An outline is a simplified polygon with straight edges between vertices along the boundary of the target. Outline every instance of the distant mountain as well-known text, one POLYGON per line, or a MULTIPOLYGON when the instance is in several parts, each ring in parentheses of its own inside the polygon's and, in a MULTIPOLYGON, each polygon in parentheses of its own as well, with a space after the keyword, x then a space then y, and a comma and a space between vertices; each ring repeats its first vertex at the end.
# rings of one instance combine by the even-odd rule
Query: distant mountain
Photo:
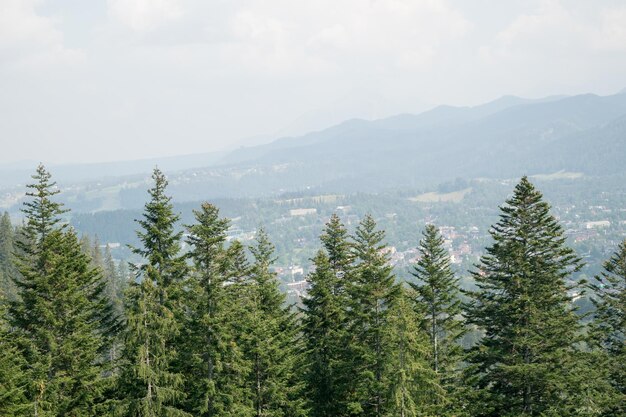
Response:
POLYGON ((506 97, 478 107, 457 107, 443 106, 418 115, 403 115, 375 121, 351 120, 325 130, 294 138, 283 138, 266 145, 234 151, 222 159, 213 171, 227 175, 228 169, 239 171, 237 186, 245 190, 247 181, 255 182, 257 191, 278 192, 283 189, 315 187, 331 190, 357 190, 428 185, 458 177, 507 177, 576 169, 588 174, 623 172, 626 166, 616 160, 626 160, 624 149, 626 138, 623 118, 626 114, 626 95, 600 96, 588 94, 570 97, 555 97, 542 100, 526 100, 515 97, 506 97), (259 187, 258 174, 265 171, 268 187, 259 187), (250 176, 241 173, 243 168, 251 169, 250 176))
MULTIPOLYGON (((74 183, 115 178, 125 176, 149 174, 154 167, 158 166, 165 171, 175 171, 198 167, 209 166, 220 160, 227 152, 214 152, 197 154, 135 160, 85 164, 72 164, 46 165, 54 174, 56 181, 74 183)), ((29 180, 38 163, 33 161, 25 161, 18 163, 0 165, 0 187, 6 187, 17 184, 23 184, 29 180)))
POLYGON ((285 137, 263 145, 240 148, 226 154, 203 154, 164 159, 53 168, 53 174, 60 180, 79 177, 83 180, 105 176, 111 177, 105 185, 76 186, 71 202, 76 209, 88 211, 116 208, 140 208, 145 198, 145 182, 149 171, 156 163, 168 173, 172 192, 178 202, 227 197, 258 197, 279 195, 286 192, 329 193, 375 192, 387 189, 427 189, 458 178, 516 178, 522 175, 548 174, 560 171, 579 172, 586 176, 626 175, 626 94, 603 96, 587 94, 569 97, 552 97, 536 100, 507 96, 483 105, 472 107, 441 106, 417 115, 406 114, 372 121, 356 119, 298 137, 285 137), (139 176, 133 180, 113 178, 130 174, 139 176))

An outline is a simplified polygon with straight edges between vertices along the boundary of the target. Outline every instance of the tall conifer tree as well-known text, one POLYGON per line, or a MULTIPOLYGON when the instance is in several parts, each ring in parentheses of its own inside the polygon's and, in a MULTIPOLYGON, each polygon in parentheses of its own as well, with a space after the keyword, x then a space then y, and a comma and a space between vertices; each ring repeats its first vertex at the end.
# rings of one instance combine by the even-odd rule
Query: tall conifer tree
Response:
POLYGON ((444 242, 436 227, 432 224, 426 226, 418 247, 420 258, 411 273, 418 281, 410 284, 415 293, 414 305, 419 315, 421 327, 428 335, 430 342, 430 347, 428 351, 430 366, 437 376, 438 384, 444 388, 443 392, 439 389, 433 390, 431 398, 432 404, 438 406, 437 414, 453 413, 454 405, 459 402, 454 398, 458 384, 458 372, 463 353, 459 340, 464 333, 464 325, 461 319, 461 309, 460 292, 458 281, 451 268, 451 262, 444 246, 444 242))
POLYGON ((257 234, 256 244, 250 249, 255 259, 251 269, 251 285, 252 313, 249 319, 248 333, 245 349, 246 358, 250 361, 252 368, 249 384, 253 392, 254 417, 271 417, 288 416, 299 417, 305 415, 304 399, 302 397, 302 382, 300 372, 299 354, 301 350, 295 318, 288 306, 284 306, 285 295, 280 292, 276 275, 270 269, 273 262, 274 247, 265 232, 262 228, 257 234))
POLYGON ((626 240, 621 242, 616 251, 604 264, 604 270, 596 278, 596 282, 592 284, 592 288, 595 292, 597 297, 594 301, 596 309, 592 331, 592 340, 605 352, 608 357, 609 380, 615 392, 611 403, 616 404, 611 407, 610 415, 626 415, 626 240))
POLYGON ((106 365, 102 359, 115 323, 110 304, 104 295, 104 284, 99 270, 91 266, 89 257, 82 252, 78 239, 73 231, 67 230, 60 217, 66 211, 52 198, 59 192, 47 171, 40 164, 34 177, 35 183, 29 186, 28 199, 23 210, 26 219, 22 234, 18 242, 19 250, 18 263, 20 275, 16 282, 19 292, 19 298, 11 303, 10 315, 12 327, 16 329, 15 337, 21 342, 30 371, 29 375, 30 385, 26 394, 29 401, 32 416, 95 415, 106 381, 101 377, 106 365))
POLYGON ((352 256, 347 232, 336 214, 333 214, 320 238, 325 250, 319 252, 313 260, 315 271, 307 277, 310 286, 307 297, 303 301, 305 307, 303 322, 303 329, 307 350, 307 390, 311 405, 311 415, 316 416, 337 416, 345 414, 346 398, 346 387, 350 378, 344 371, 347 360, 345 346, 348 339, 346 323, 347 301, 346 288, 350 272, 352 256))
POLYGON ((352 361, 347 370, 352 377, 355 385, 352 391, 349 407, 351 413, 365 416, 380 417, 386 415, 390 405, 388 390, 390 379, 388 365, 392 354, 391 347, 388 341, 390 329, 389 325, 390 313, 400 294, 400 286, 396 284, 384 242, 384 232, 377 229, 375 220, 368 214, 356 229, 353 248, 356 261, 349 290, 351 308, 349 312, 349 331, 351 335, 350 350, 352 361))
POLYGON ((390 375, 389 390, 389 411, 387 415, 401 417, 415 417, 425 415, 441 415, 440 410, 431 406, 431 396, 433 392, 441 391, 435 372, 431 369, 428 359, 429 341, 426 333, 420 328, 419 321, 420 316, 413 308, 412 303, 413 295, 412 290, 402 287, 400 295, 390 311, 389 322, 389 334, 388 341, 391 353, 390 359, 387 371, 390 375))
POLYGON ((569 291, 574 287, 567 282, 569 275, 581 267, 581 262, 572 249, 566 246, 563 230, 556 219, 550 214, 550 208, 541 195, 525 176, 515 188, 513 196, 501 208, 500 220, 490 230, 494 242, 487 250, 473 275, 479 290, 469 293, 472 299, 467 312, 469 321, 484 330, 484 336, 478 345, 471 350, 467 372, 468 380, 479 394, 470 405, 477 416, 498 416, 583 415, 581 395, 574 383, 575 375, 580 371, 575 345, 581 339, 579 322, 572 307, 569 291))
POLYGON ((121 400, 117 411, 129 416, 156 417, 189 415, 181 409, 184 398, 183 377, 174 367, 179 355, 177 342, 181 329, 183 309, 181 305, 182 286, 187 270, 185 259, 180 253, 182 232, 175 229, 179 216, 174 213, 170 197, 166 195, 167 180, 161 170, 155 169, 153 173, 154 186, 149 190, 150 200, 146 203, 142 219, 137 221, 142 228, 137 233, 142 244, 141 248, 133 248, 133 252, 143 258, 145 263, 135 268, 136 280, 129 287, 126 313, 127 325, 124 341, 123 370, 119 379, 121 400))
POLYGON ((188 300, 189 308, 187 329, 184 334, 186 340, 182 343, 186 351, 183 356, 189 390, 189 411, 198 416, 243 416, 250 415, 252 411, 250 397, 243 392, 244 388, 242 382, 249 371, 240 347, 236 342, 237 321, 242 319, 229 287, 233 284, 229 270, 231 266, 228 257, 229 253, 225 247, 226 233, 230 224, 228 220, 219 217, 219 209, 208 203, 203 203, 199 211, 194 211, 196 224, 187 227, 189 234, 188 242, 191 246, 189 256, 193 262, 194 269, 188 284, 189 290, 188 300))
POLYGON ((336 282, 333 291, 337 296, 345 295, 346 288, 346 284, 349 280, 346 275, 349 274, 354 257, 351 251, 351 244, 348 233, 337 214, 333 214, 327 224, 320 238, 327 255, 330 266, 335 274, 339 278, 336 282))
POLYGON ((303 331, 306 343, 307 361, 307 391, 310 396, 312 416, 319 417, 340 416, 342 403, 341 398, 341 362, 342 344, 345 338, 343 332, 344 310, 344 298, 338 296, 333 292, 337 286, 336 282, 339 278, 333 270, 326 254, 321 250, 313 260, 315 270, 307 278, 310 285, 307 296, 303 301, 305 307, 303 322, 303 331))
POLYGON ((15 232, 8 212, 5 212, 0 219, 0 292, 3 292, 6 300, 14 300, 17 291, 13 279, 16 277, 17 273, 15 266, 14 251, 15 253, 15 232))

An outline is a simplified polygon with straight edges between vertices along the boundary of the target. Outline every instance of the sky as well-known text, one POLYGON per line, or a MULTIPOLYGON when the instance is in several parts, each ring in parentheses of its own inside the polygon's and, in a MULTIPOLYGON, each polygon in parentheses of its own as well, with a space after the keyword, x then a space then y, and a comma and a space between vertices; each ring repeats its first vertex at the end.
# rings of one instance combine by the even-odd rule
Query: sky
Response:
POLYGON ((0 0, 0 165, 8 166, 25 160, 52 163, 83 163, 147 158, 218 151, 320 129, 353 117, 373 119, 400 113, 416 113, 441 104, 475 105, 510 94, 531 98, 560 94, 613 94, 626 87, 626 2, 620 0, 133 0, 0 0))

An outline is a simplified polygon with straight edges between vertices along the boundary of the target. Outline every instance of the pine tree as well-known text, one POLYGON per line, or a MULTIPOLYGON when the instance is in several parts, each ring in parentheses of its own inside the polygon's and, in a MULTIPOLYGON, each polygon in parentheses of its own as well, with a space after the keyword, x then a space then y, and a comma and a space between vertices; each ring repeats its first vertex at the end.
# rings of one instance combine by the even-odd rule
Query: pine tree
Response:
POLYGON ((412 274, 418 281, 410 284, 415 292, 414 306, 419 314, 421 327, 429 336, 430 346, 428 355, 431 367, 437 376, 438 384, 446 390, 444 396, 439 388, 432 392, 431 403, 438 406, 437 414, 453 413, 454 405, 458 403, 455 398, 455 386, 458 382, 458 372, 463 353, 459 340, 465 332, 464 325, 461 319, 461 304, 459 296, 460 292, 458 281, 453 272, 448 254, 443 246, 444 242, 437 229, 434 225, 427 225, 423 233, 423 237, 419 244, 420 259, 414 267, 412 274))
POLYGON ((412 290, 401 287, 401 292, 396 302, 390 310, 389 321, 389 333, 388 342, 391 354, 387 371, 390 375, 389 392, 390 403, 388 415, 400 417, 413 417, 425 415, 441 415, 440 410, 429 408, 431 397, 430 393, 441 391, 435 372, 431 368, 428 359, 429 342, 427 335, 419 326, 420 317, 412 307, 411 301, 414 297, 412 290))
POLYGON ((347 369, 355 384, 349 406, 350 412, 357 415, 380 417, 386 415, 389 408, 388 387, 390 383, 390 376, 387 371, 392 352, 387 340, 389 329, 390 312, 399 297, 400 287, 395 280, 383 240, 384 232, 376 229, 376 223, 371 216, 367 215, 358 226, 354 238, 354 255, 356 260, 349 292, 351 307, 349 311, 349 332, 352 339, 349 344, 352 360, 347 369))
POLYGON ((16 329, 16 337, 21 343, 30 372, 27 396, 31 413, 36 416, 93 415, 99 402, 103 400, 102 393, 107 381, 101 375, 105 368, 102 357, 115 324, 110 305, 104 296, 104 284, 99 270, 91 267, 89 259, 82 251, 76 234, 61 223, 61 216, 65 211, 60 204, 51 199, 58 193, 49 173, 40 164, 34 177, 35 184, 29 186, 28 199, 23 210, 26 222, 18 243, 20 251, 17 259, 20 275, 16 282, 19 292, 19 298, 11 303, 10 314, 11 326, 16 329))
POLYGON ((596 309, 592 331, 592 340, 606 355, 608 360, 609 380, 614 391, 610 415, 626 415, 626 266, 626 239, 619 246, 611 258, 604 263, 604 269, 591 286, 597 297, 594 301, 596 309))
POLYGON ((237 300, 231 298, 232 293, 228 287, 234 283, 230 280, 228 251, 224 246, 230 222, 219 217, 219 209, 208 203, 204 203, 199 211, 194 211, 196 224, 187 227, 189 234, 188 243, 192 246, 189 255, 195 267, 189 283, 189 310, 184 343, 186 350, 183 362, 188 384, 189 400, 189 411, 198 416, 240 416, 251 415, 252 411, 249 395, 244 395, 242 382, 249 371, 245 360, 236 339, 237 326, 235 321, 241 320, 240 311, 235 304, 237 300))
POLYGON ((302 384, 299 372, 299 354, 301 350, 298 338, 298 328, 295 322, 295 316, 288 307, 283 306, 286 296, 280 292, 276 275, 269 269, 274 260, 273 256, 274 248, 265 232, 261 229, 257 234, 256 245, 250 248, 255 260, 250 272, 252 310, 249 320, 244 350, 246 357, 250 362, 252 370, 249 380, 249 386, 253 392, 254 417, 275 417, 282 416, 299 417, 305 415, 304 400, 301 395, 302 384))
POLYGON ((543 201, 542 194, 524 177, 515 188, 513 196, 502 206, 500 219, 490 232, 494 242, 486 251, 473 275, 479 290, 469 293, 472 299, 467 311, 469 321, 484 330, 484 336, 478 345, 471 350, 467 372, 468 382, 479 392, 472 405, 475 415, 484 416, 595 415, 585 408, 583 394, 579 390, 574 381, 581 368, 574 345, 581 340, 580 326, 572 306, 569 292, 575 288, 566 282, 571 273, 581 268, 581 262, 572 249, 566 246, 563 231, 557 220, 551 215, 549 205, 543 201))
POLYGON ((182 314, 181 300, 182 284, 187 272, 186 260, 180 254, 181 231, 174 231, 179 216, 174 213, 171 198, 166 195, 167 180, 160 170, 155 169, 153 173, 154 186, 149 191, 150 199, 146 204, 142 219, 137 221, 142 228, 137 233, 143 247, 131 249, 146 262, 135 268, 136 280, 129 287, 126 313, 127 325, 124 339, 123 368, 119 379, 120 383, 119 392, 121 399, 116 411, 128 416, 156 417, 167 416, 187 416, 181 405, 185 397, 182 375, 175 370, 175 362, 179 355, 176 342, 181 330, 182 314))

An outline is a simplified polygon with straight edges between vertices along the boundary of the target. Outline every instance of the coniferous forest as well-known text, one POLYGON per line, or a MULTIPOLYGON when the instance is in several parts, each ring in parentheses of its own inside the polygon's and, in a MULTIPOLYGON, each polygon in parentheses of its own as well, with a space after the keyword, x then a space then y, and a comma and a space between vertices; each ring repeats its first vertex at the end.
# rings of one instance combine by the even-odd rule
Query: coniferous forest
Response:
POLYGON ((15 228, 6 214, 0 222, 0 416, 144 416, 320 417, 515 416, 625 416, 626 408, 626 240, 603 265, 602 273, 587 282, 572 277, 584 265, 582 260, 567 244, 564 230, 538 189, 524 176, 501 205, 499 219, 490 229, 491 240, 479 262, 469 272, 475 283, 473 290, 462 290, 436 224, 414 233, 420 255, 412 270, 413 280, 405 283, 393 274, 384 234, 372 216, 364 216, 354 233, 349 233, 339 216, 333 214, 321 235, 306 295, 300 305, 288 305, 273 271, 274 246, 262 228, 251 245, 227 240, 229 220, 220 216, 218 208, 207 201, 194 211, 195 222, 182 226, 169 196, 165 174, 155 168, 142 217, 135 221, 139 244, 131 248, 142 262, 117 265, 108 249, 80 237, 65 221, 64 199, 49 172, 39 165, 27 190, 22 224, 15 228), (584 295, 593 299, 594 310, 586 315, 576 309, 574 300, 584 295))

